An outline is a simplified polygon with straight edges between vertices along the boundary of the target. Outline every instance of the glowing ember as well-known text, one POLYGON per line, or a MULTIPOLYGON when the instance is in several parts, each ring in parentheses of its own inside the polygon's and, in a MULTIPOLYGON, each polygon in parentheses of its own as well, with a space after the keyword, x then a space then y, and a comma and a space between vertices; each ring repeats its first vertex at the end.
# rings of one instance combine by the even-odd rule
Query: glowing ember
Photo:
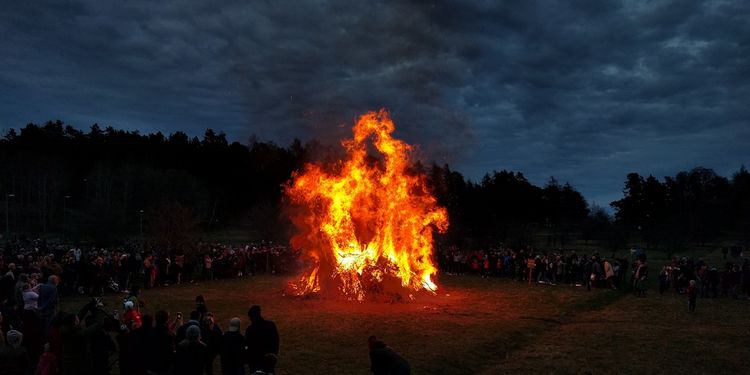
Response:
POLYGON ((435 292, 437 287, 432 278, 437 270, 433 262, 433 227, 445 232, 448 225, 447 213, 426 188, 424 176, 409 171, 409 154, 412 146, 390 136, 395 127, 386 111, 362 114, 353 129, 354 137, 342 142, 347 154, 346 158, 328 170, 318 164, 308 164, 301 173, 295 173, 285 193, 301 210, 292 220, 300 232, 292 238, 292 245, 303 250, 303 255, 309 266, 299 281, 291 285, 294 293, 301 295, 312 293, 338 291, 349 299, 363 300, 366 295, 376 293, 395 293, 425 290, 435 292), (378 155, 368 155, 368 150, 377 151, 378 155))

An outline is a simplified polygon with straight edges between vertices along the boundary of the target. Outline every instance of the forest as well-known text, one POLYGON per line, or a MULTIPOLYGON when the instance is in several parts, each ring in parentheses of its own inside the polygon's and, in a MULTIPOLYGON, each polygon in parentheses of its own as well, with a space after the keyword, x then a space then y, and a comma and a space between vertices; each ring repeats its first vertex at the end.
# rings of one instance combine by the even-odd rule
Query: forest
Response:
MULTIPOLYGON (((287 241, 292 229, 286 215, 283 188, 293 173, 310 161, 335 160, 341 150, 315 141, 303 142, 296 140, 286 147, 252 138, 245 143, 227 141, 226 134, 208 129, 202 138, 188 136, 184 132, 143 134, 94 124, 85 132, 57 120, 9 130, 0 141, 0 181, 2 233, 5 239, 41 237, 102 244, 121 243, 124 239, 149 237, 177 246, 221 230, 250 228, 259 239, 287 241)), ((664 177, 644 176, 634 172, 624 176, 622 198, 610 203, 615 215, 609 215, 603 207, 591 206, 574 186, 551 177, 543 187, 532 184, 518 171, 490 171, 480 181, 471 181, 447 165, 415 160, 414 171, 424 174, 439 203, 449 210, 450 229, 437 240, 460 246, 484 246, 504 243, 519 247, 530 243, 533 237, 545 236, 548 246, 558 248, 575 241, 598 241, 616 249, 637 237, 648 247, 679 248, 687 243, 702 244, 728 233, 750 233, 750 173, 743 167, 727 178, 703 166, 664 177)))

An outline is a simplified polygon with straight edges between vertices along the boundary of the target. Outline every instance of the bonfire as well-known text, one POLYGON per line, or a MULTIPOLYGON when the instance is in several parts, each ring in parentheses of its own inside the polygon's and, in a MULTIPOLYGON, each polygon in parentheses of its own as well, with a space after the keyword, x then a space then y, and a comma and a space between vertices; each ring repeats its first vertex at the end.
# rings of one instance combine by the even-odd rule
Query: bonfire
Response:
POLYGON ((353 127, 353 138, 342 141, 347 156, 333 165, 309 164, 294 174, 285 191, 287 198, 297 210, 291 219, 298 231, 291 241, 292 246, 302 250, 302 258, 306 267, 301 276, 290 284, 292 292, 297 295, 321 294, 342 296, 348 299, 361 301, 380 295, 414 298, 416 292, 424 291, 435 293, 437 289, 435 278, 437 270, 433 257, 433 230, 444 232, 448 225, 447 211, 440 206, 427 187, 424 176, 412 168, 412 146, 391 136, 396 127, 385 110, 363 114, 353 127))

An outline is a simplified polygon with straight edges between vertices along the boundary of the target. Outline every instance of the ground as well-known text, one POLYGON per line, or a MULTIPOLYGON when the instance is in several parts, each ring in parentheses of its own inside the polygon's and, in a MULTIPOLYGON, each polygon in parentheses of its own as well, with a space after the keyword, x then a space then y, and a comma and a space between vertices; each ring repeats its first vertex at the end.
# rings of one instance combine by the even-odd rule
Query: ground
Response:
MULTIPOLYGON (((533 285, 502 279, 485 279, 468 276, 442 276, 438 295, 406 303, 367 303, 295 298, 281 295, 286 279, 279 276, 257 276, 245 278, 166 287, 143 291, 147 312, 165 309, 173 314, 180 311, 187 316, 192 307, 195 295, 202 294, 224 328, 234 315, 247 322, 246 311, 252 303, 262 305, 264 317, 277 322, 281 338, 278 374, 369 374, 369 360, 366 341, 369 335, 376 335, 409 360, 414 374, 583 373, 743 373, 746 369, 747 349, 750 345, 749 310, 748 301, 726 299, 699 299, 696 313, 688 313, 686 297, 672 294, 661 296, 652 289, 645 298, 610 290, 587 291, 581 287, 533 285)), ((122 295, 106 297, 108 308, 121 308, 122 295)), ((69 298, 63 303, 68 309, 86 302, 84 298, 69 298)))

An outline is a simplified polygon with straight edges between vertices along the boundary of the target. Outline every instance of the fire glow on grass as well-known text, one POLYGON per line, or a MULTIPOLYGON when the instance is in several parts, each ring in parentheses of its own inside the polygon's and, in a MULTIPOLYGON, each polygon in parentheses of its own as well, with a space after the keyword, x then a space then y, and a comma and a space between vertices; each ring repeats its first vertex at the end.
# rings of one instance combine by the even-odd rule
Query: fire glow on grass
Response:
POLYGON ((427 189, 424 176, 410 170, 410 145, 391 136, 395 126, 385 110, 363 114, 353 128, 354 138, 342 141, 347 156, 332 167, 309 163, 301 172, 295 173, 286 189, 286 196, 299 211, 292 219, 299 232, 291 240, 293 247, 301 249, 308 267, 299 280, 290 285, 293 293, 299 295, 336 292, 347 298, 361 301, 371 294, 398 294, 426 290, 434 293, 438 289, 433 279, 437 270, 433 258, 433 230, 445 231, 448 225, 447 210, 438 206, 435 198, 427 189), (378 152, 373 156, 368 150, 378 152))

